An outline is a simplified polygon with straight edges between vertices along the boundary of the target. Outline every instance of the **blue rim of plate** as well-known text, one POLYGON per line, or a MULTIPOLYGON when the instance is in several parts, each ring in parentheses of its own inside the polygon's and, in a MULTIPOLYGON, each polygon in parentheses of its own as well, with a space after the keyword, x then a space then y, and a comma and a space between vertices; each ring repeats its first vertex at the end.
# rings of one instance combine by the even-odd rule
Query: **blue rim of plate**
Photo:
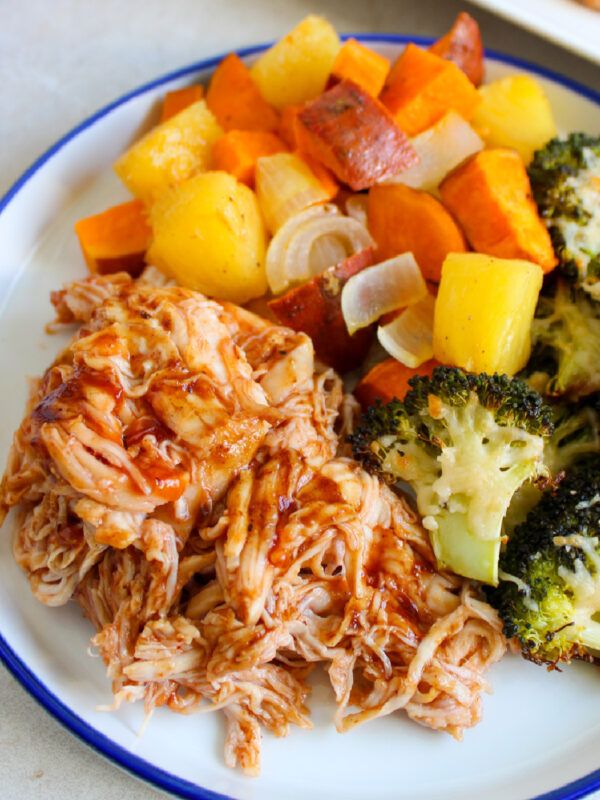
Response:
MULTIPOLYGON (((83 720, 58 698, 24 663, 0 633, 0 659, 11 673, 34 698, 63 725, 89 746, 127 771, 160 789, 189 800, 234 800, 229 797, 201 787, 158 767, 121 746, 83 720)), ((65 145, 100 119, 130 100, 171 81, 216 67, 224 55, 221 54, 168 73, 133 90, 105 106, 87 118, 46 150, 17 180, 0 200, 0 214, 35 173, 65 145)), ((600 105, 600 93, 552 70, 538 66, 522 59, 486 49, 486 58, 524 69, 551 80, 600 105)), ((557 789, 534 797, 529 800, 577 800, 600 788, 600 768, 588 775, 557 789)), ((429 37, 388 34, 361 34, 342 34, 344 40, 352 36, 363 41, 402 45, 411 42, 427 46, 434 40, 429 37)), ((237 50, 238 56, 247 57, 262 51, 272 43, 268 43, 237 50)))

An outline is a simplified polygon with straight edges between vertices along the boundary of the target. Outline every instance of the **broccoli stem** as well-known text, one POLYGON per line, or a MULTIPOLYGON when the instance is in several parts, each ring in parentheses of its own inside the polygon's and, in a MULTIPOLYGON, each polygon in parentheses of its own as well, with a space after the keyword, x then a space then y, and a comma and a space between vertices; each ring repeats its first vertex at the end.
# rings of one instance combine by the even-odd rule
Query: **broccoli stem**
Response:
MULTIPOLYGON (((493 585, 498 583, 498 559, 504 520, 511 502, 517 490, 535 476, 536 461, 542 457, 543 441, 528 441, 529 456, 522 462, 517 461, 510 466, 505 453, 521 453, 524 449, 511 434, 517 432, 513 429, 503 428, 498 442, 481 445, 477 436, 465 449, 462 455, 477 453, 476 462, 480 465, 486 465, 483 483, 479 477, 472 476, 473 494, 462 493, 467 487, 455 485, 451 495, 454 506, 437 510, 435 516, 437 527, 432 530, 431 538, 438 561, 457 574, 493 585), (459 502, 465 510, 456 507, 459 502), (487 459, 482 453, 488 452, 487 459)), ((429 495, 417 489, 417 503, 423 516, 427 515, 431 506, 425 499, 429 495)), ((441 484, 441 479, 432 485, 435 490, 441 484)), ((456 458, 455 465, 460 468, 460 461, 456 458)), ((442 476, 449 471, 442 468, 442 476)))
POLYGON ((438 529, 431 532, 431 540, 438 563, 447 567, 458 574, 490 584, 497 585, 498 581, 498 561, 500 546, 500 538, 490 539, 483 539, 471 532, 468 526, 467 515, 459 513, 437 515, 438 529))

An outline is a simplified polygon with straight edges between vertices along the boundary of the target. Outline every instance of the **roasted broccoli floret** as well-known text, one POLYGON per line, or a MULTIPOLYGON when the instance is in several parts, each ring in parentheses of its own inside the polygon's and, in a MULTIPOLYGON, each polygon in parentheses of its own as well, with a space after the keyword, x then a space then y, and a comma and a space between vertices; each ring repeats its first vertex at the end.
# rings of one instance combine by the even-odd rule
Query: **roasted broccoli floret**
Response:
POLYGON ((530 513, 524 523, 516 528, 500 558, 500 584, 486 589, 488 600, 499 611, 507 637, 517 639, 525 657, 539 663, 554 664, 574 658, 590 658, 600 647, 600 578, 600 461, 597 456, 591 456, 574 465, 556 489, 547 491, 540 502, 530 513))
MULTIPOLYGON (((545 444, 543 459, 551 474, 551 485, 556 486, 570 467, 589 454, 600 453, 600 395, 594 394, 577 403, 556 404, 552 408, 554 429, 552 434, 545 444)), ((516 526, 523 523, 531 509, 539 503, 543 495, 541 485, 526 482, 514 495, 504 520, 503 529, 505 534, 511 535, 516 526)))
MULTIPOLYGON (((600 138, 581 133, 574 133, 565 138, 554 138, 542 149, 537 151, 528 169, 534 198, 542 218, 546 221, 561 268, 568 278, 584 285, 593 293, 595 284, 600 280, 600 138)), ((600 300, 600 284, 594 289, 600 300)))
POLYGON ((531 329, 532 353, 525 371, 530 375, 537 373, 532 379, 536 387, 550 396, 577 399, 600 389, 600 303, 591 300, 585 292, 560 279, 547 283, 540 297, 531 329))
POLYGON ((553 418, 554 430, 545 447, 544 460, 553 477, 557 478, 583 457, 587 455, 600 452, 600 395, 596 393, 577 403, 560 404, 553 407, 553 418))
POLYGON ((355 457, 390 482, 405 481, 413 488, 423 523, 429 531, 438 562, 462 575, 491 583, 497 582, 497 564, 503 519, 514 493, 524 482, 549 476, 543 461, 544 442, 552 430, 551 413, 538 394, 523 381, 502 375, 468 374, 455 367, 436 367, 431 377, 415 377, 410 380, 411 389, 402 402, 395 400, 388 404, 372 406, 363 418, 362 424, 351 438, 355 457))

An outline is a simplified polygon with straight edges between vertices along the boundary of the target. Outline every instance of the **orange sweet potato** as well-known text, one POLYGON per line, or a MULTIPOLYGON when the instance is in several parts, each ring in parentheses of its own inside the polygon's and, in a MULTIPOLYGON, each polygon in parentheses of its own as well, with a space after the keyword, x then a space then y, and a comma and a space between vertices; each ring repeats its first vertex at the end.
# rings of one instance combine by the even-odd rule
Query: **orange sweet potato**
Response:
POLYGON ((326 88, 330 88, 338 82, 345 79, 350 80, 364 89, 373 97, 377 97, 381 91, 390 68, 390 60, 360 43, 355 38, 350 38, 343 45, 336 56, 326 88))
POLYGON ((149 245, 152 232, 147 220, 145 205, 141 200, 137 199, 112 207, 99 214, 79 220, 75 225, 75 228, 85 260, 91 272, 107 274, 125 270, 135 277, 143 270, 145 253, 149 245))
POLYGON ((426 192, 420 191, 401 184, 375 186, 370 189, 368 201, 368 224, 369 230, 377 245, 378 260, 385 260, 401 253, 412 252, 425 278, 430 281, 440 282, 442 264, 448 252, 465 252, 468 248, 463 234, 451 215, 438 200, 426 192))
POLYGON ((192 85, 176 90, 168 92, 165 97, 162 106, 160 122, 164 122, 197 101, 202 99, 204 95, 204 87, 201 85, 192 85))
POLYGON ((480 86, 484 76, 484 53, 479 26, 475 20, 467 12, 460 12, 448 33, 429 47, 429 51, 447 60, 454 62, 467 76, 475 86, 480 86))
POLYGON ((297 148, 297 137, 296 128, 298 113, 303 109, 304 104, 298 105, 289 105, 284 107, 281 112, 279 131, 279 135, 291 149, 297 148))
POLYGON ((354 391, 356 397, 364 411, 378 400, 385 404, 396 398, 402 401, 410 387, 408 381, 413 377, 419 375, 431 375, 434 368, 440 363, 432 359, 415 368, 408 367, 394 358, 388 358, 375 366, 361 379, 354 391))
POLYGON ((418 162, 419 158, 404 132, 397 126, 385 108, 362 88, 348 80, 344 80, 304 106, 298 115, 296 128, 299 148, 331 169, 338 179, 357 191, 367 188, 382 178, 396 174, 418 162))
POLYGON ((231 174, 238 180, 253 188, 256 165, 258 158, 287 150, 285 143, 275 134, 265 131, 250 131, 230 130, 214 143, 211 155, 212 169, 225 171, 231 174))
POLYGON ((380 96, 380 100, 389 110, 399 126, 411 137, 434 124, 450 110, 455 110, 468 121, 480 101, 479 95, 475 87, 465 74, 455 63, 410 43, 393 66, 380 96))
POLYGON ((457 219, 473 249, 478 252, 499 257, 524 259, 538 263, 545 273, 551 271, 557 263, 548 231, 539 217, 536 206, 532 198, 529 179, 520 156, 514 150, 500 148, 480 151, 444 179, 439 188, 442 201, 457 219))
POLYGON ((238 56, 233 53, 225 57, 218 65, 212 77, 206 96, 207 105, 215 116, 220 126, 226 131, 233 129, 246 130, 261 130, 277 132, 279 125, 279 114, 264 98, 252 78, 248 69, 238 56))
POLYGON ((361 329, 351 336, 348 332, 341 310, 341 292, 346 281, 364 268, 373 264, 373 248, 367 248, 332 267, 301 286, 291 290, 281 297, 269 302, 269 306, 280 323, 297 331, 303 331, 312 338, 317 356, 323 361, 342 373, 358 366, 366 356, 374 336, 374 326, 361 329))

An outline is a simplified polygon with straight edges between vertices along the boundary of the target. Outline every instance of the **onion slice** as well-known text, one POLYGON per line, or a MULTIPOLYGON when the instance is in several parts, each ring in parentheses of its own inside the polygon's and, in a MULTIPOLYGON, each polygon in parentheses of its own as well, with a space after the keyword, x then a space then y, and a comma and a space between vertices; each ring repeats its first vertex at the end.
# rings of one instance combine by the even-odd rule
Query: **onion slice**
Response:
POLYGON ((349 196, 345 203, 345 210, 347 215, 355 219, 364 226, 367 227, 368 217, 367 207, 368 205, 368 194, 364 193, 360 193, 349 196))
POLYGON ((329 267, 373 245, 373 241, 365 227, 352 218, 342 215, 337 207, 332 203, 308 208, 287 220, 277 232, 269 244, 266 256, 266 273, 269 286, 273 294, 279 294, 291 285, 304 282, 321 273, 329 267))
POLYGON ((379 342, 389 354, 410 368, 416 368, 433 357, 433 325, 435 298, 428 292, 425 297, 403 311, 389 324, 378 327, 377 334, 379 342))
POLYGON ((272 235, 290 218, 299 212, 318 203, 324 203, 332 196, 303 159, 291 153, 277 153, 272 155, 260 157, 257 161, 255 180, 257 199, 268 230, 272 235))
POLYGON ((419 163, 384 181, 381 183, 401 183, 413 188, 428 191, 434 190, 448 173, 467 158, 483 149, 484 143, 472 127, 456 111, 450 111, 437 123, 410 140, 420 159, 419 163))
POLYGON ((349 279, 342 291, 341 303, 343 316, 350 334, 373 323, 384 314, 415 303, 422 299, 427 293, 426 285, 418 265, 412 253, 405 253, 367 268, 349 279))

